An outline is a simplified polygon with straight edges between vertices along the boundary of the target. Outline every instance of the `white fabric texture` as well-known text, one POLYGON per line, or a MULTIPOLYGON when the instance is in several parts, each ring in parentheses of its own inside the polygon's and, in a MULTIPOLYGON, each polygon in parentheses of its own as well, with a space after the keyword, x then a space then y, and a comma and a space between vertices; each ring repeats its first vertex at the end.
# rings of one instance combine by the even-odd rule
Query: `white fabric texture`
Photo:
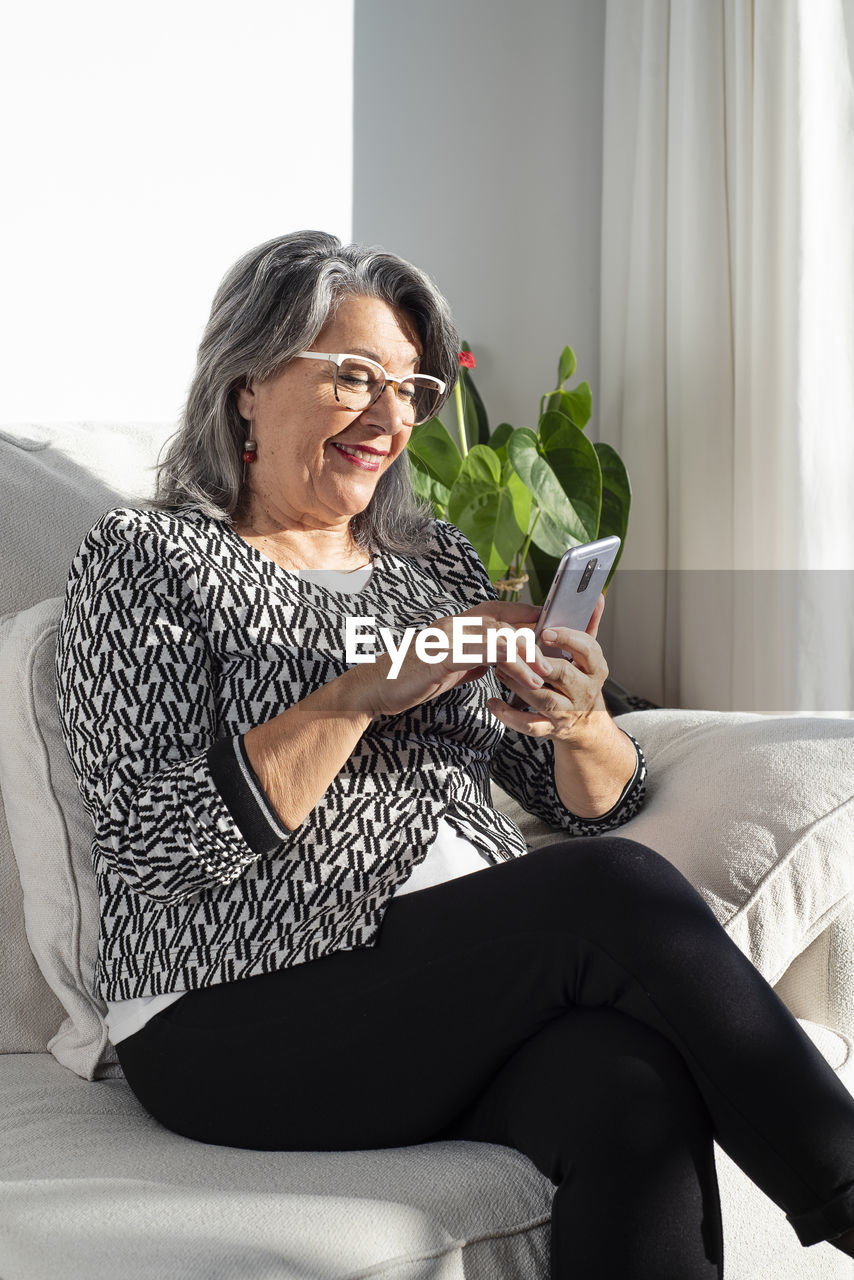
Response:
POLYGON ((776 987, 781 998, 796 1017, 807 1018, 842 1031, 854 1040, 854 947, 851 942, 854 931, 854 904, 849 904, 815 940, 788 970, 776 987))
POLYGON ((626 552, 610 596, 600 636, 622 683, 662 705, 837 715, 854 714, 854 525, 849 512, 854 479, 854 100, 843 0, 607 0, 604 117, 600 431, 622 454, 632 478, 634 501, 626 552))
POLYGON ((61 601, 55 597, 17 615, 6 626, 0 646, 0 703, 4 708, 4 731, 0 736, 0 781, 22 892, 28 944, 47 983, 61 1003, 66 1017, 47 1047, 64 1066, 88 1079, 120 1073, 117 1060, 109 1043, 103 1018, 106 1006, 94 992, 94 970, 97 948, 98 895, 89 853, 93 833, 65 749, 55 697, 55 651, 61 601))
MULTIPOLYGON (((773 986, 790 965, 854 900, 854 795, 854 722, 819 718, 770 718, 757 715, 708 711, 662 710, 629 713, 616 720, 639 740, 650 767, 646 808, 622 827, 619 834, 649 846, 671 861, 701 893, 735 942, 773 986)), ((508 810, 533 849, 552 838, 548 828, 514 807, 508 810)))
POLYGON ((140 1030, 160 1012, 181 998, 187 992, 178 991, 117 1001, 106 1001, 105 1022, 110 1042, 114 1047, 140 1030))
POLYGON ((84 423, 30 424, 0 427, 0 525, 3 565, 0 581, 0 615, 14 613, 64 591, 72 558, 88 530, 104 512, 124 502, 148 498, 155 482, 153 469, 159 450, 175 427, 167 424, 84 423))
POLYGON ((431 846, 425 859, 413 869, 406 881, 396 889, 395 896, 400 896, 439 884, 445 881, 482 870, 489 865, 472 843, 456 833, 443 817, 438 823, 436 838, 431 846))

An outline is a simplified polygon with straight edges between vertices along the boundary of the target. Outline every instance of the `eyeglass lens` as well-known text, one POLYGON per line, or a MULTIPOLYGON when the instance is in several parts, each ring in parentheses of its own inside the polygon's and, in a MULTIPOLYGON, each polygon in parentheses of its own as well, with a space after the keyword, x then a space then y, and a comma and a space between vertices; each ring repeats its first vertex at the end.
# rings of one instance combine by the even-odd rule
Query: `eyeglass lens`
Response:
MULTIPOLYGON (((349 357, 338 366, 336 384, 338 399, 348 408, 361 411, 373 404, 381 393, 384 383, 379 370, 372 364, 349 357)), ((439 391, 435 384, 424 375, 413 374, 397 387, 397 397, 404 421, 414 424, 420 423, 432 417, 439 400, 439 391)))

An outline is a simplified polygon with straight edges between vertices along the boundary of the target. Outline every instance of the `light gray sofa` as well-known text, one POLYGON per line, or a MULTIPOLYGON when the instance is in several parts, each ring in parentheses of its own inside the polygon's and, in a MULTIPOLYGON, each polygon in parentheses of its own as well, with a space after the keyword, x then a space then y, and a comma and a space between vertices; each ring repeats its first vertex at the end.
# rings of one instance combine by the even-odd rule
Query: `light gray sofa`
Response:
MULTIPOLYGON (((61 744, 50 676, 59 604, 70 557, 100 512, 150 492, 152 461, 166 428, 78 424, 0 429, 0 703, 3 707, 0 764, 0 1271, 1 1280, 225 1280, 341 1280, 367 1276, 411 1280, 546 1280, 551 1186, 526 1158, 502 1146, 445 1142, 374 1153, 256 1153, 203 1145, 172 1135, 144 1114, 122 1079, 91 989, 97 906, 88 856, 88 827, 61 744)), ((707 712, 639 711, 624 720, 647 749, 651 772, 649 805, 624 831, 670 857, 701 890, 736 940, 780 992, 850 1088, 854 1089, 854 720, 788 720, 707 712)), ((729 1280, 851 1280, 854 1264, 826 1244, 803 1251, 780 1212, 719 1152, 729 1280)), ((550 833, 498 792, 495 800, 520 820, 533 847, 550 833)))

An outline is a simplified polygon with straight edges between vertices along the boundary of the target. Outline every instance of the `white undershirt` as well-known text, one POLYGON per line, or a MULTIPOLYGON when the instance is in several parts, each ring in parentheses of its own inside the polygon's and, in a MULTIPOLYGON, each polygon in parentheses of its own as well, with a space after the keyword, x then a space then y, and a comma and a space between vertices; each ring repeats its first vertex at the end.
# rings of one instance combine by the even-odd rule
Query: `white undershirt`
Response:
MULTIPOLYGON (((410 875, 395 891, 394 896, 402 896, 485 868, 489 864, 472 843, 459 835, 442 817, 437 826, 437 834, 424 859, 415 867, 410 875)), ((185 994, 184 989, 165 994, 140 997, 107 1003, 106 1023, 111 1042, 115 1045, 141 1029, 151 1018, 185 994)), ((320 583, 328 589, 355 594, 363 588, 371 574, 372 566, 368 565, 350 572, 323 570, 300 570, 301 577, 320 583)))

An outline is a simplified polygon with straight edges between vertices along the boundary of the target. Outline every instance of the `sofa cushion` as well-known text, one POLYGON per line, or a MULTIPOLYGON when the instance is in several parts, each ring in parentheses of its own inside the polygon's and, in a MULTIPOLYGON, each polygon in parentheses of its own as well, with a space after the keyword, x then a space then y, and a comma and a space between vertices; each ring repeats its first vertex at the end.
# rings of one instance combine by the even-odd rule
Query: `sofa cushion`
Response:
MULTIPOLYGON (((70 562, 84 535, 103 512, 151 492, 156 455, 173 428, 167 424, 76 423, 44 425, 8 425, 0 429, 0 514, 3 527, 3 553, 0 580, 0 627, 20 610, 63 592, 70 562)), ((38 969, 25 939, 22 893, 8 831, 0 783, 0 1053, 43 1051, 63 1019, 63 1011, 38 969)))
MULTIPOLYGON (((730 935, 768 981, 775 984, 795 958, 854 900, 854 798, 850 781, 854 775, 854 721, 817 718, 781 718, 744 713, 664 709, 628 713, 615 720, 639 740, 649 763, 648 796, 644 809, 619 830, 619 834, 650 846, 671 861, 702 894, 730 935)), ((532 848, 547 842, 554 833, 513 804, 512 813, 532 848)))
POLYGON ((809 1017, 846 1034, 854 1040, 854 903, 849 903, 792 964, 775 987, 779 996, 796 1017, 809 1017))
POLYGON ((64 1018, 64 1009, 47 985, 28 944, 24 920, 23 897, 17 866, 12 849, 4 809, 0 802, 0 1054, 42 1052, 64 1018))
MULTIPOLYGON (((471 1142, 442 1142, 376 1151, 342 1152, 255 1152, 197 1143, 167 1131, 147 1115, 123 1080, 85 1083, 44 1054, 0 1057, 0 1094, 7 1123, 0 1149, 0 1189, 4 1274, 25 1280, 61 1275, 64 1280, 143 1280, 207 1280, 215 1275, 251 1278, 312 1276, 313 1280, 350 1280, 371 1275, 390 1280, 539 1280, 548 1274, 549 1222, 553 1187, 526 1157, 508 1147, 471 1142)), ((850 1262, 825 1244, 804 1251, 781 1213, 718 1148, 716 1152, 728 1253, 727 1276, 838 1280, 850 1276, 850 1262)), ((854 1057, 850 1040, 805 1022, 803 1027, 850 1091, 854 1085, 854 1057)))
POLYGON ((29 1280, 61 1275, 64 1280, 203 1280, 235 1275, 244 1280, 304 1276, 319 1280, 354 1280, 371 1275, 393 1280, 492 1280, 496 1277, 537 1280, 547 1274, 552 1185, 525 1156, 510 1148, 484 1143, 450 1141, 374 1151, 286 1153, 242 1150, 195 1142, 170 1132, 149 1118, 122 1079, 86 1084, 46 1055, 0 1057, 0 1093, 7 1122, 0 1151, 3 1275, 29 1280))
POLYGON ((5 799, 6 815, 23 893, 24 918, 29 946, 43 975, 67 1015, 48 1045, 59 1061, 86 1078, 119 1072, 114 1050, 107 1039, 103 1002, 92 993, 98 928, 97 890, 89 853, 93 833, 64 746, 55 693, 56 632, 63 602, 55 597, 7 620, 0 639, 0 702, 6 709, 5 731, 0 737, 0 781, 5 799))
POLYGON ((173 428, 156 424, 77 423, 73 424, 5 426, 0 429, 0 491, 4 519, 3 572, 0 576, 0 615, 13 614, 44 599, 64 592, 69 566, 85 534, 106 510, 151 495, 154 479, 153 467, 161 445, 173 428))

